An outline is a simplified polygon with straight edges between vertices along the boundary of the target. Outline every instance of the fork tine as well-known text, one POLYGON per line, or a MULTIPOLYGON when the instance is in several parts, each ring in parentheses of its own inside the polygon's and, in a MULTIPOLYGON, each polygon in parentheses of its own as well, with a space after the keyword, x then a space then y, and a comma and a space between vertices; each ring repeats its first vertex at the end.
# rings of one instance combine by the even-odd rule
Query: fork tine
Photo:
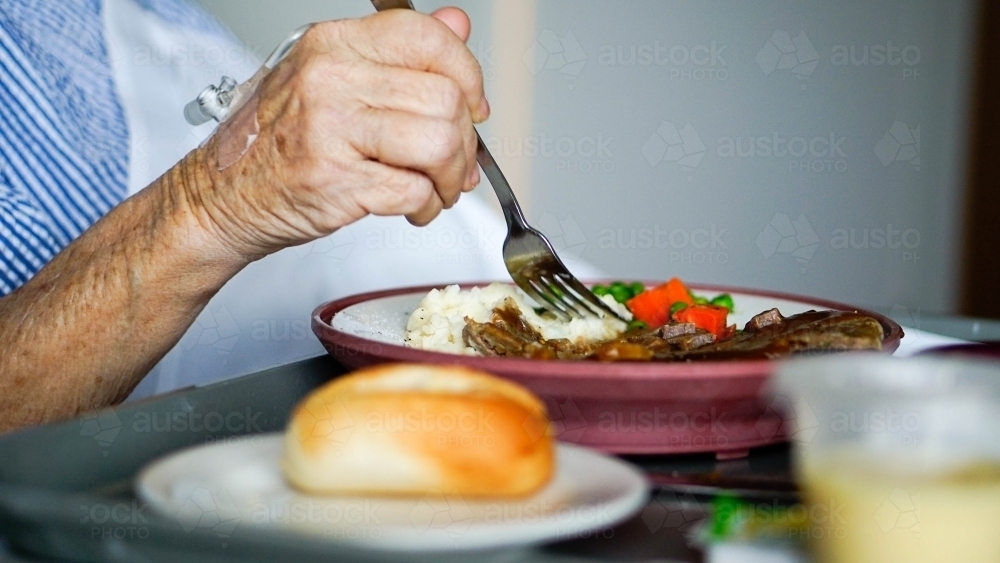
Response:
POLYGON ((571 316, 566 312, 558 307, 551 299, 537 291, 531 283, 531 280, 525 280, 524 285, 518 284, 526 293, 540 305, 546 308, 562 320, 567 321, 571 320, 571 316))
POLYGON ((568 320, 579 316, 579 312, 560 299, 551 289, 546 281, 540 276, 538 277, 529 279, 529 282, 535 291, 548 303, 563 313, 568 320))
POLYGON ((595 305, 607 314, 625 322, 621 315, 612 309, 571 274, 565 281, 578 293, 591 304, 595 305))
POLYGON ((537 294, 541 296, 545 301, 565 315, 565 320, 571 320, 572 318, 580 316, 579 312, 560 299, 547 285, 542 278, 530 278, 528 282, 537 294))
POLYGON ((559 293, 564 293, 555 275, 549 274, 541 274, 536 281, 547 291, 547 294, 560 304, 563 308, 569 311, 572 316, 580 318, 584 318, 589 315, 589 310, 584 307, 584 312, 577 308, 572 301, 567 299, 565 295, 559 293))
POLYGON ((578 296, 576 290, 570 288, 570 286, 558 275, 553 275, 552 278, 555 285, 559 288, 562 293, 575 303, 587 314, 594 317, 601 317, 600 311, 595 309, 595 307, 589 304, 578 296))

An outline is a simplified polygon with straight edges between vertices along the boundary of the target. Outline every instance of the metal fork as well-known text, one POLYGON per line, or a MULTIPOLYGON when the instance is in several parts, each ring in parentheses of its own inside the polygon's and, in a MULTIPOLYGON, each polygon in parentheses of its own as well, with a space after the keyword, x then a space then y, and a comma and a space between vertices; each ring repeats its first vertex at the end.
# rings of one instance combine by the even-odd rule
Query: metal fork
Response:
MULTIPOLYGON (((528 225, 514 194, 509 184, 477 132, 477 160, 494 189, 501 204, 508 228, 508 234, 503 246, 503 256, 505 264, 515 283, 538 303, 563 320, 579 317, 611 315, 621 320, 625 320, 572 275, 556 254, 551 244, 542 233, 528 225)), ((410 0, 371 0, 377 11, 393 9, 414 9, 410 0)))

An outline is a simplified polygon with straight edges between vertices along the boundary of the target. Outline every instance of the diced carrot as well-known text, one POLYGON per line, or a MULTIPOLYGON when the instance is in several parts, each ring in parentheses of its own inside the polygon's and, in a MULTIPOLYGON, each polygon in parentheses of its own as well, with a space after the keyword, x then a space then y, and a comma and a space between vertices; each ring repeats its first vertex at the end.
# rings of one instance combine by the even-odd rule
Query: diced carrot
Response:
POLYGON ((648 290, 627 301, 626 305, 632 313, 635 319, 639 320, 645 323, 650 327, 659 327, 666 323, 669 319, 669 310, 670 304, 666 304, 661 300, 662 296, 653 290, 648 290))
POLYGON ((664 300, 668 302, 668 307, 677 302, 682 302, 688 305, 695 304, 688 287, 678 278, 674 277, 666 283, 656 288, 656 290, 662 290, 664 296, 664 300))
POLYGON ((643 292, 631 299, 626 303, 635 318, 644 322, 651 327, 658 327, 670 321, 670 307, 678 301, 689 305, 693 304, 693 300, 688 289, 679 278, 674 278, 666 283, 643 292))
POLYGON ((727 327, 726 323, 728 312, 727 308, 709 305, 693 305, 685 308, 675 313, 673 319, 679 322, 688 322, 693 323, 697 327, 712 333, 718 340, 727 335, 727 327))

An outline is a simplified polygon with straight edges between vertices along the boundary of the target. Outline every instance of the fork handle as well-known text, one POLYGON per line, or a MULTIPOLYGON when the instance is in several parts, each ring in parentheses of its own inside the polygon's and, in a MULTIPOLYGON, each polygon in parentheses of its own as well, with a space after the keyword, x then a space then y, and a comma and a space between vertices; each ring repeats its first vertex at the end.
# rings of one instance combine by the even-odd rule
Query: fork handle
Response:
POLYGON ((514 233, 517 229, 524 230, 529 229, 520 206, 509 184, 477 131, 477 160, 494 189, 500 203, 510 232, 514 233))
POLYGON ((411 0, 371 0, 377 11, 380 11, 392 9, 414 9, 411 0))
MULTIPOLYGON (((502 208, 508 228, 512 233, 516 230, 529 230, 520 206, 508 182, 497 165, 494 158, 487 148, 477 130, 477 160, 494 189, 502 208)), ((414 9, 411 0, 371 0, 377 11, 382 11, 392 9, 414 9)))

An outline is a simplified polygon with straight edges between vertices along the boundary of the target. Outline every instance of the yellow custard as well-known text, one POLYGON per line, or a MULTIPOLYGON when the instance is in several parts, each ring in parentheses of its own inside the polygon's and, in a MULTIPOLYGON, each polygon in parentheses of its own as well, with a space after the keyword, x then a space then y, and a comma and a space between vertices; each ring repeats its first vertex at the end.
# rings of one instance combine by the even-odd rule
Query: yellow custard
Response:
POLYGON ((1000 461, 971 462, 933 472, 918 470, 920 463, 895 460, 890 464, 878 464, 856 452, 837 451, 804 456, 800 474, 807 502, 814 508, 823 507, 810 513, 824 516, 812 522, 811 542, 819 561, 828 563, 947 562, 1000 562, 1000 461))

